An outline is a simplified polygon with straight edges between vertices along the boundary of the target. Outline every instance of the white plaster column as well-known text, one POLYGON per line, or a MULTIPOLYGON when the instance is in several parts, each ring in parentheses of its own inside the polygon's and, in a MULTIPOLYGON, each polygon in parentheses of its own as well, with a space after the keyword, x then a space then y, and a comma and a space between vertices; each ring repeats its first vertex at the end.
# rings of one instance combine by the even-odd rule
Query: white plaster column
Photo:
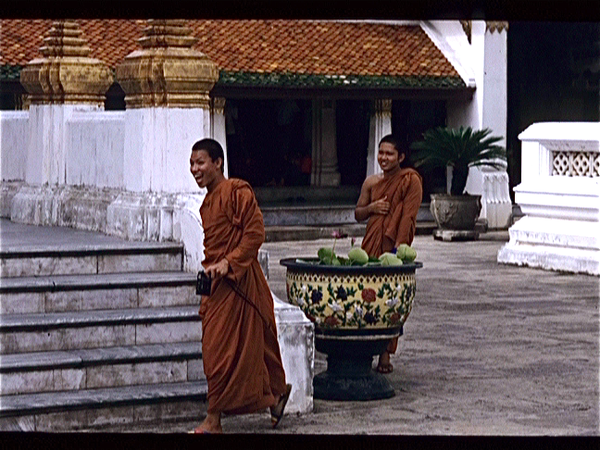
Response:
POLYGON ((226 99, 222 97, 213 97, 211 100, 211 130, 210 137, 219 142, 223 148, 224 152, 224 173, 227 178, 228 176, 228 155, 227 150, 226 127, 226 119, 224 109, 225 109, 226 99))
POLYGON ((210 113, 208 109, 202 108, 146 107, 125 110, 124 177, 124 186, 126 190, 136 192, 174 193, 187 192, 197 192, 198 188, 193 177, 189 173, 189 161, 192 145, 198 140, 210 136, 210 113))
MULTIPOLYGON (((421 23, 423 29, 445 55, 469 87, 476 87, 472 99, 447 101, 447 127, 471 126, 475 130, 490 127, 494 136, 506 137, 507 94, 507 76, 506 39, 509 25, 505 22, 467 21, 451 21, 425 21, 421 23)), ((482 209, 480 217, 486 219, 490 228, 508 228, 512 212, 512 204, 509 193, 507 172, 488 168, 471 168, 467 182, 467 192, 482 196, 482 209)))
POLYGON ((340 183, 340 174, 338 170, 336 131, 335 101, 326 99, 313 100, 313 133, 312 164, 311 185, 320 186, 338 186, 340 183))
POLYGON ((183 20, 148 20, 148 26, 139 42, 142 49, 129 54, 117 68, 117 78, 126 95, 124 154, 123 166, 125 191, 107 208, 107 233, 135 240, 180 240, 185 246, 184 268, 190 271, 199 271, 203 248, 203 231, 198 210, 206 191, 199 190, 189 170, 189 159, 193 143, 212 134, 209 92, 218 78, 218 68, 205 54, 191 48, 197 41, 183 20))
POLYGON ((388 99, 374 99, 370 120, 369 139, 367 153, 367 171, 366 176, 368 176, 382 172, 377 160, 378 147, 381 139, 385 136, 392 133, 392 100, 388 99))

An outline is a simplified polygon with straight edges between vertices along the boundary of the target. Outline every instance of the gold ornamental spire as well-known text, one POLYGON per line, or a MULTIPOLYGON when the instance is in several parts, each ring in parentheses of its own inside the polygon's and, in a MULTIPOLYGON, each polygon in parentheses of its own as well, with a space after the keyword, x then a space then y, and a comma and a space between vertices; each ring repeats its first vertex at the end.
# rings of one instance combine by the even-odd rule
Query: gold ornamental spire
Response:
POLYGON ((218 68, 206 55, 191 48, 199 40, 191 35, 191 29, 187 27, 185 20, 165 19, 157 20, 149 19, 144 30, 144 36, 137 41, 142 48, 127 55, 122 63, 116 69, 116 78, 126 94, 125 100, 127 108, 167 107, 176 108, 202 108, 209 109, 209 93, 218 79, 218 68))
POLYGON ((91 51, 77 22, 73 20, 60 20, 53 23, 50 30, 46 33, 40 51, 43 57, 30 61, 21 72, 20 78, 21 83, 29 94, 29 103, 34 104, 87 104, 104 105, 105 93, 113 82, 112 74, 106 65, 99 60, 89 57, 91 51))

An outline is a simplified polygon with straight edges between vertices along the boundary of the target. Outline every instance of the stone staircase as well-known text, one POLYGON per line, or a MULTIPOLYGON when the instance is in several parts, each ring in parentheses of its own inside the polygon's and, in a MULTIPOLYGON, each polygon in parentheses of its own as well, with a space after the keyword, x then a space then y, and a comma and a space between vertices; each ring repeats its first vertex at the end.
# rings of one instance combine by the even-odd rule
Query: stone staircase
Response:
POLYGON ((97 238, 91 233, 72 231, 75 240, 48 239, 49 243, 37 242, 27 245, 5 232, 11 222, 2 220, 2 245, 0 255, 0 431, 48 431, 98 429, 111 425, 196 418, 204 414, 207 388, 202 368, 201 325, 198 314, 199 299, 195 294, 195 275, 183 272, 183 249, 179 244, 127 242, 107 237, 97 238))
MULTIPOLYGON (((360 187, 354 186, 320 187, 305 186, 303 187, 258 187, 254 189, 262 213, 265 226, 265 242, 308 240, 330 238, 333 230, 338 230, 352 237, 364 237, 367 222, 357 223, 354 216, 355 208, 360 192, 360 187)), ((431 234, 436 227, 433 216, 429 210, 429 203, 423 203, 417 215, 417 234, 431 234)))

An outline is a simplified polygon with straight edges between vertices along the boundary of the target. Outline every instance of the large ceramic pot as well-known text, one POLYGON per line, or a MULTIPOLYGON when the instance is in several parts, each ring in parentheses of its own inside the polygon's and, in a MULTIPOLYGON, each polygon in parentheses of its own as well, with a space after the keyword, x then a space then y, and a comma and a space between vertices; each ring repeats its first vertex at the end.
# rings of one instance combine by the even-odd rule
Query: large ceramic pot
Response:
POLYGON ((481 196, 468 194, 457 196, 446 194, 432 194, 431 197, 430 209, 438 227, 433 233, 434 239, 449 241, 456 241, 475 240, 480 236, 475 226, 481 210, 481 196))
POLYGON ((383 352, 392 338, 400 336, 403 331, 403 325, 411 311, 416 288, 415 271, 423 265, 418 262, 396 266, 338 266, 320 265, 316 258, 287 258, 279 262, 287 268, 286 279, 288 302, 298 305, 315 326, 315 346, 318 351, 327 354, 327 370, 313 378, 314 398, 337 400, 369 400, 393 397, 394 390, 384 376, 372 370, 373 356, 383 352))
POLYGON ((481 210, 481 195, 460 195, 438 194, 431 194, 430 210, 439 228, 451 230, 473 230, 481 210))

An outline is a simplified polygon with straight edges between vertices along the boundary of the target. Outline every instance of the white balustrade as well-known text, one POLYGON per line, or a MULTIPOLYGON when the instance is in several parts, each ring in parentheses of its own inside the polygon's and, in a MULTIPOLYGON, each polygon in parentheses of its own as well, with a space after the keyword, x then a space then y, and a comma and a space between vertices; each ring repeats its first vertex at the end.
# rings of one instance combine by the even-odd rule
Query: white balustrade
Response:
POLYGON ((498 262, 587 274, 600 275, 600 123, 572 123, 543 123, 533 124, 519 136, 522 142, 522 183, 515 188, 515 200, 525 215, 509 229, 510 242, 499 251, 498 262))

